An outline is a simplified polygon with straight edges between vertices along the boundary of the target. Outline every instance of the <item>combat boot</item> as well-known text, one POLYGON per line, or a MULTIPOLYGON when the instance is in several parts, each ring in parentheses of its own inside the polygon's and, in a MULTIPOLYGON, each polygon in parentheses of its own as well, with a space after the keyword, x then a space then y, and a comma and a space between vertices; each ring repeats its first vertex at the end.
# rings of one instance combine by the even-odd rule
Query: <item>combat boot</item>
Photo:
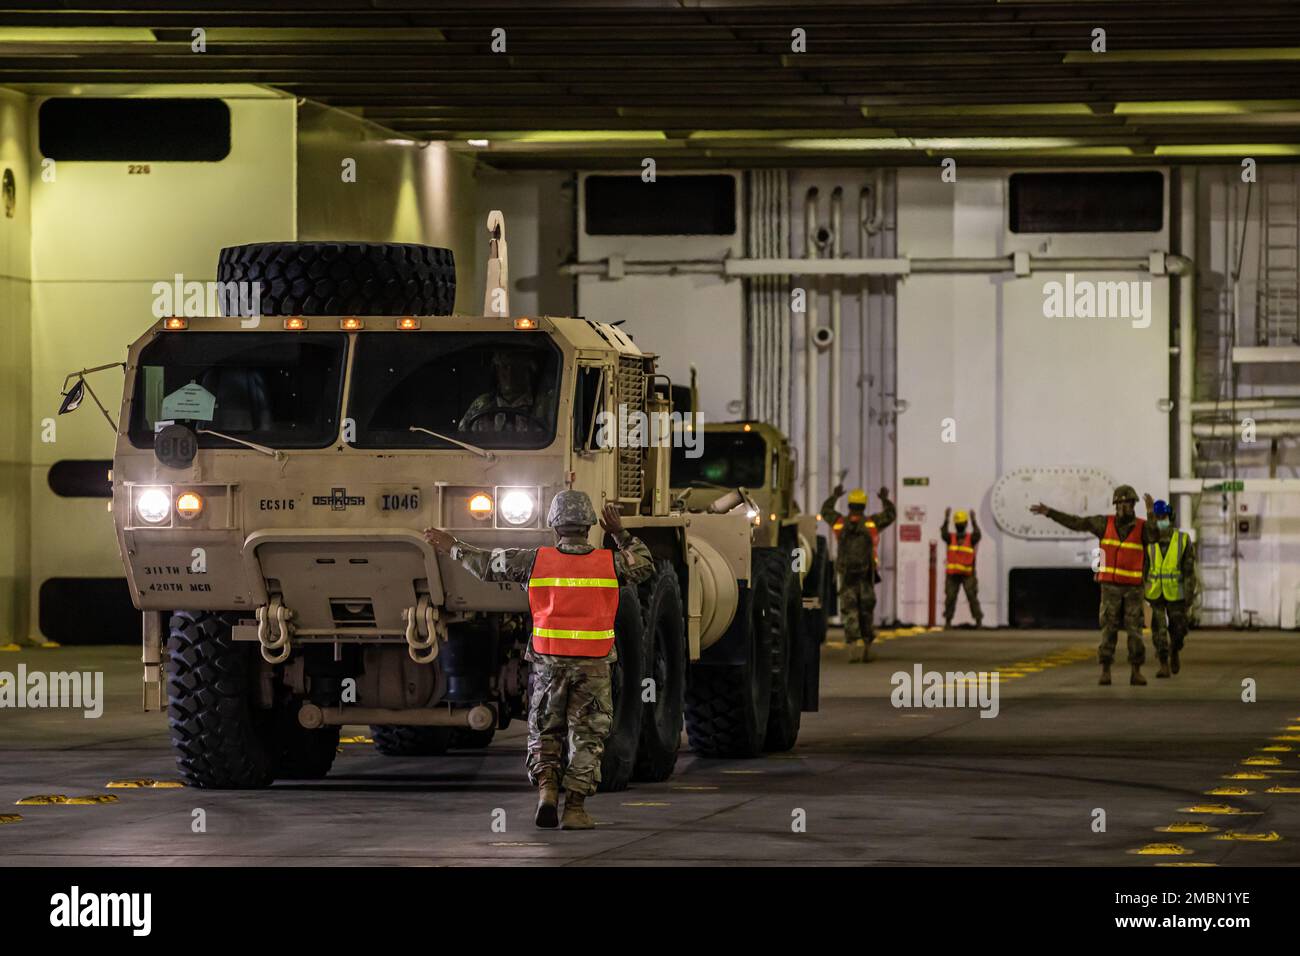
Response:
POLYGON ((1170 659, 1170 669, 1173 674, 1178 674, 1180 670, 1180 651, 1177 649, 1172 649, 1170 659))
POLYGON ((1101 663, 1101 672, 1098 684, 1104 686, 1108 686, 1112 684, 1111 671, 1111 663, 1108 661, 1101 663))
POLYGON ((1147 682, 1146 678, 1141 674, 1141 664, 1135 663, 1131 665, 1131 670, 1130 685, 1145 686, 1147 682))
POLYGON ((559 824, 559 820, 557 808, 558 800, 558 786, 553 777, 544 777, 539 781, 538 792, 538 803, 535 816, 535 825, 540 828, 556 828, 559 824))
POLYGON ((566 791, 565 801, 561 827, 565 830, 581 830, 594 829, 596 823, 584 808, 585 798, 584 794, 566 791))
POLYGON ((1171 669, 1169 656, 1163 653, 1159 658, 1159 667, 1156 676, 1158 678, 1169 678, 1171 675, 1171 669))

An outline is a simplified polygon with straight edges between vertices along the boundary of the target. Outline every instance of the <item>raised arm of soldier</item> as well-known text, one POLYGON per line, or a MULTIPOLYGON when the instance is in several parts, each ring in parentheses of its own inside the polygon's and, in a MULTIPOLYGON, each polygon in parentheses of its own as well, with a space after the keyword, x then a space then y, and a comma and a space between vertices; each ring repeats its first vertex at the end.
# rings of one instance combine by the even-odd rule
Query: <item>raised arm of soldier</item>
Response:
POLYGON ((623 527, 617 506, 608 502, 603 509, 600 523, 603 530, 613 538, 616 548, 614 556, 615 572, 621 583, 637 584, 649 579, 654 574, 654 560, 647 546, 623 527))
POLYGON ((878 530, 882 530, 894 523, 896 516, 895 504, 890 500, 888 488, 881 487, 878 493, 882 503, 882 509, 871 516, 868 520, 874 523, 878 530))
POLYGON ((1103 515, 1083 516, 1075 516, 1052 508, 1041 502, 1031 506, 1029 510, 1033 513, 1043 515, 1057 523, 1071 530, 1090 533, 1099 537, 1104 534, 1107 523, 1107 517, 1103 515))
POLYGON ((971 507, 968 512, 970 517, 971 531, 971 541, 973 547, 979 544, 982 534, 978 524, 975 507, 971 507))
MULTIPOLYGON (((447 554, 478 579, 489 582, 510 581, 524 584, 529 580, 537 552, 536 548, 519 548, 484 550, 460 541, 448 532, 431 528, 424 531, 424 537, 438 552, 447 554)), ((615 540, 614 566, 619 583, 639 583, 654 575, 654 562, 648 547, 624 529, 616 505, 606 504, 600 520, 601 527, 615 540)), ((555 528, 558 549, 571 553, 588 553, 596 549, 586 540, 587 527, 560 525, 555 528)))
POLYGON ((845 491, 843 485, 839 482, 822 504, 819 513, 821 518, 829 525, 833 526, 840 521, 844 518, 838 511, 836 506, 838 499, 844 495, 845 491))
POLYGON ((949 523, 951 519, 952 511, 951 507, 946 507, 943 518, 943 522, 940 530, 941 540, 946 541, 950 538, 950 532, 949 523))

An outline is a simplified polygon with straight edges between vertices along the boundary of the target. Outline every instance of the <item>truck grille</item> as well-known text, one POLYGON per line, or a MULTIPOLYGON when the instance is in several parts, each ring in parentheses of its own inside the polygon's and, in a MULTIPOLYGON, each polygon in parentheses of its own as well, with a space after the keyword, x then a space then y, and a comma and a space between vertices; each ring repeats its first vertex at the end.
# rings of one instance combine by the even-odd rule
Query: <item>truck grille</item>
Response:
MULTIPOLYGON (((632 356, 619 356, 616 384, 617 404, 626 410, 631 431, 631 422, 637 412, 644 412, 645 402, 645 377, 643 359, 632 356)), ((619 498, 641 499, 643 492, 643 448, 639 446, 630 448, 620 447, 617 452, 618 457, 617 476, 619 498)), ((643 441, 648 439, 649 435, 642 435, 643 441)))

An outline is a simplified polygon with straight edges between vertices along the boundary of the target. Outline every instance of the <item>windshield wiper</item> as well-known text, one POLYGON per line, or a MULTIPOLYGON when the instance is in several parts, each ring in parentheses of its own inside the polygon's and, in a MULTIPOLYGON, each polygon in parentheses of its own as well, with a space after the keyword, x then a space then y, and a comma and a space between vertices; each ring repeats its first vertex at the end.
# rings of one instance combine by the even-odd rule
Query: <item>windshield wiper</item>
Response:
POLYGON ((426 428, 415 426, 409 426, 409 431, 425 433, 438 439, 446 441, 479 455, 490 461, 496 458, 495 454, 491 451, 455 438, 426 428))
POLYGON ((196 429, 196 434, 206 434, 241 445, 279 460, 284 458, 283 452, 272 448, 209 429, 196 429))

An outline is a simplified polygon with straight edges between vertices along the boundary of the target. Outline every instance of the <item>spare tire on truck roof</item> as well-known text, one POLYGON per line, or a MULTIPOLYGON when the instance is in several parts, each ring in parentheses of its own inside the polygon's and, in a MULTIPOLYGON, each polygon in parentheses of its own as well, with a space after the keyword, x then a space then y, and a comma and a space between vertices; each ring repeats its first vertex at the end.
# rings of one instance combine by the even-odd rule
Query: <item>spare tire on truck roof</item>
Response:
POLYGON ((216 273, 219 283, 259 282, 260 316, 402 315, 449 315, 453 311, 456 288, 454 255, 450 249, 415 244, 344 242, 265 242, 222 248, 216 273))

